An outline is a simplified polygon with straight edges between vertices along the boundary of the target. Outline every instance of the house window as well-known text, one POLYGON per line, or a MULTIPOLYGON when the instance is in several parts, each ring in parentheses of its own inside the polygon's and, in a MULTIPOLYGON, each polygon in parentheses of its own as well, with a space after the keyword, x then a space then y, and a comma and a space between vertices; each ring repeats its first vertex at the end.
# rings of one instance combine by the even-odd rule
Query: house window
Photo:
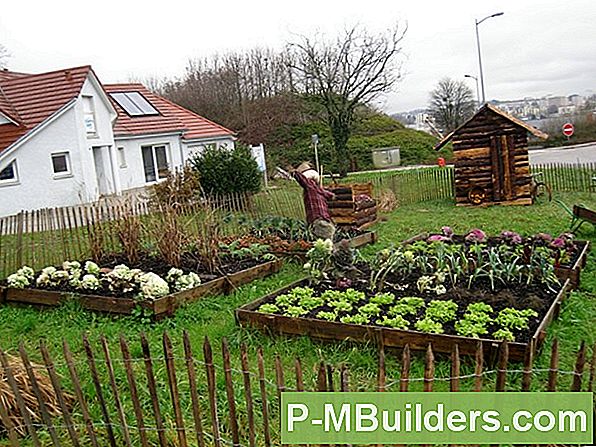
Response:
POLYGON ((159 179, 167 178, 169 172, 168 167, 168 162, 167 145, 155 145, 153 146, 142 146, 141 148, 142 152, 143 164, 146 182, 153 182, 159 179))
POLYGON ((55 153, 51 155, 52 161, 53 170, 55 177, 59 177, 66 176, 70 175, 70 163, 69 156, 68 152, 64 152, 60 153, 55 153))
POLYGON ((93 97, 89 96, 82 96, 84 116, 84 121, 86 132, 88 136, 93 136, 97 135, 95 116, 93 101, 93 97))
POLYGON ((18 182, 17 170, 16 165, 16 161, 10 162, 10 164, 0 171, 0 184, 14 183, 18 182))
POLYGON ((118 163, 120 168, 126 168, 127 166, 126 160, 125 149, 124 147, 118 147, 117 149, 117 153, 118 163))

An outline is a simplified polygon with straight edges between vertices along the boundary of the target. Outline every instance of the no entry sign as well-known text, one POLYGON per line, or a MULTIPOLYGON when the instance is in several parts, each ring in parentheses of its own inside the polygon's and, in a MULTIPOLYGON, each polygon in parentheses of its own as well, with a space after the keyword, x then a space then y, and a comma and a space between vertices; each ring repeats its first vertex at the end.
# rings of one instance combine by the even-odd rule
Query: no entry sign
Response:
POLYGON ((571 137, 574 133, 574 127, 572 123, 567 123, 563 125, 562 130, 563 134, 568 137, 571 137))

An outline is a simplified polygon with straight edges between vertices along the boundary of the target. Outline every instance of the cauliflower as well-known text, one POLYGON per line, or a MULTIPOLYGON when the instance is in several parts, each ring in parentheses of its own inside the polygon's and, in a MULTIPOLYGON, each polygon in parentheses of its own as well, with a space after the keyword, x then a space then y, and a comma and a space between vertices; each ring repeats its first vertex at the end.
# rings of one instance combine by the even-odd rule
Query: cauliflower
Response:
POLYGON ((62 265, 63 270, 70 272, 76 270, 80 270, 81 268, 81 264, 77 261, 64 261, 62 265))
POLYGON ((168 283, 172 283, 177 282, 175 281, 185 273, 180 269, 176 268, 171 268, 168 272, 166 276, 166 281, 167 279, 168 283))
POLYGON ((190 272, 189 274, 179 276, 175 282, 174 287, 176 291, 181 291, 191 289, 197 287, 201 284, 201 280, 199 276, 194 272, 190 272))
POLYGON ((8 286, 14 288, 23 289, 31 284, 28 278, 22 274, 21 274, 17 272, 8 276, 7 281, 8 286))
POLYGON ((156 274, 151 272, 141 274, 138 278, 140 289, 140 298, 149 299, 155 299, 167 295, 169 292, 169 287, 167 282, 162 278, 156 274))
POLYGON ((100 269, 98 265, 94 262, 88 260, 85 264, 84 269, 87 273, 93 275, 98 276, 100 273, 100 269))
POLYGON ((35 276, 35 273, 33 269, 27 266, 24 266, 11 275, 7 279, 7 283, 9 287, 18 288, 22 289, 30 285, 35 276))
POLYGON ((79 287, 86 290, 98 290, 100 287, 100 283, 99 279, 95 276, 91 274, 85 274, 79 284, 79 287))

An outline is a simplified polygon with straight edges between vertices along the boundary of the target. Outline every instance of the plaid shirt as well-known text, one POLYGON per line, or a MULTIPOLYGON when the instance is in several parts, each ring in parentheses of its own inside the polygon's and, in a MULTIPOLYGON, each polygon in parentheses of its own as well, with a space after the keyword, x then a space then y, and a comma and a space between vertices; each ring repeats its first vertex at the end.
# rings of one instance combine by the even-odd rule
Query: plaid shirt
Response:
POLYGON ((331 220, 326 199, 330 199, 333 197, 333 193, 322 188, 315 180, 306 178, 303 174, 296 171, 294 171, 293 176, 297 182, 301 185, 304 191, 304 201, 307 223, 311 224, 318 219, 323 219, 331 222, 331 220))

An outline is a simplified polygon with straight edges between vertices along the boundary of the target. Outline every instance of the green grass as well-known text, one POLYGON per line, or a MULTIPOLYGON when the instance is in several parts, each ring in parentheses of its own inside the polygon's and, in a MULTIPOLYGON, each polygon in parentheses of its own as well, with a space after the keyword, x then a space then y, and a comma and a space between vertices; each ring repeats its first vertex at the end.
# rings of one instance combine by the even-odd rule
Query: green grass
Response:
MULTIPOLYGON (((254 330, 238 328, 234 320, 234 309, 303 276, 300 265, 287 264, 279 274, 242 287, 230 296, 208 297, 178 310, 172 318, 156 323, 144 325, 131 317, 113 317, 84 311, 71 302, 57 309, 40 310, 35 308, 0 306, 0 348, 14 354, 20 341, 24 343, 34 360, 39 361, 38 347, 40 339, 45 341, 56 361, 58 371, 67 379, 68 372, 60 351, 62 340, 67 340, 74 352, 86 395, 95 396, 82 347, 81 334, 86 333, 94 345, 96 357, 100 357, 99 336, 104 334, 110 343, 113 358, 119 359, 118 337, 121 333, 130 341, 133 358, 140 360, 139 331, 147 334, 154 356, 161 357, 161 335, 166 330, 173 338, 176 358, 182 357, 181 333, 188 330, 196 357, 202 358, 202 341, 208 336, 214 347, 217 365, 221 365, 219 344, 224 336, 229 340, 235 368, 239 368, 239 347, 243 342, 248 345, 251 364, 254 371, 258 347, 264 350, 268 378, 272 382, 267 385, 270 397, 275 396, 273 360, 277 353, 282 357, 287 384, 293 386, 293 360, 298 357, 302 360, 307 387, 314 388, 317 364, 322 360, 337 367, 344 363, 349 365, 351 386, 358 390, 370 390, 375 388, 378 357, 375 347, 361 344, 316 342, 306 337, 271 337, 254 330)), ((460 233, 476 227, 493 234, 506 229, 528 234, 539 232, 561 233, 567 229, 570 218, 553 202, 543 202, 530 207, 459 208, 447 199, 399 207, 377 226, 380 237, 378 244, 364 249, 364 255, 370 255, 382 248, 424 231, 436 231, 447 224, 460 233)), ((582 339, 592 346, 596 341, 596 263, 593 253, 583 274, 581 288, 564 303, 560 318, 549 327, 546 346, 535 362, 540 369, 548 366, 548 351, 553 338, 558 337, 561 342, 561 369, 568 371, 573 368, 575 353, 582 339)), ((164 362, 157 361, 156 368, 159 384, 159 393, 167 426, 173 427, 173 414, 169 400, 164 362)), ((391 391, 399 388, 399 353, 389 351, 387 357, 387 373, 391 391)), ((143 363, 136 361, 135 366, 146 418, 150 425, 150 400, 145 386, 143 363)), ((187 381, 182 360, 177 360, 185 419, 191 421, 187 381)), ((582 202, 589 207, 596 208, 596 194, 565 194, 556 196, 569 204, 582 202)), ((224 422, 227 418, 223 376, 218 368, 218 380, 221 417, 224 422)), ((446 357, 437 355, 436 377, 449 377, 449 363, 446 357)), ((416 353, 412 366, 411 377, 422 377, 424 368, 422 356, 416 353)), ((596 242, 596 230, 585 224, 578 237, 596 242)), ((533 377, 533 389, 544 389, 547 373, 536 373, 533 377)), ((513 373, 508 375, 508 388, 517 389, 522 375, 513 373)), ((204 368, 198 364, 200 391, 205 397, 204 368)), ((462 367, 462 374, 473 373, 472 360, 465 358, 462 367)), ((116 373, 120 384, 126 383, 122 365, 116 361, 116 373)), ((238 400, 242 400, 241 375, 234 373, 238 400)), ((131 403, 127 393, 123 398, 126 412, 133 422, 131 403)), ((110 395, 105 366, 100 364, 100 372, 105 379, 104 392, 110 395)), ((568 373, 560 378, 561 388, 568 388, 572 377, 568 373)), ((486 390, 494 387, 494 373, 485 377, 486 390)), ((90 408, 96 420, 101 418, 99 406, 95 402, 90 408)), ((439 380, 435 385, 435 390, 448 390, 448 382, 439 380)), ((472 379, 462 381, 462 389, 471 389, 472 379)), ((412 383, 411 390, 421 390, 421 381, 412 383)), ((240 418, 244 421, 245 409, 243 403, 239 407, 240 418)), ((273 404, 272 417, 276 421, 277 409, 273 404)), ((172 430, 167 436, 174 438, 175 434, 172 430)), ((254 393, 259 389, 254 381, 254 393)), ((209 415, 205 406, 203 415, 209 415)))

